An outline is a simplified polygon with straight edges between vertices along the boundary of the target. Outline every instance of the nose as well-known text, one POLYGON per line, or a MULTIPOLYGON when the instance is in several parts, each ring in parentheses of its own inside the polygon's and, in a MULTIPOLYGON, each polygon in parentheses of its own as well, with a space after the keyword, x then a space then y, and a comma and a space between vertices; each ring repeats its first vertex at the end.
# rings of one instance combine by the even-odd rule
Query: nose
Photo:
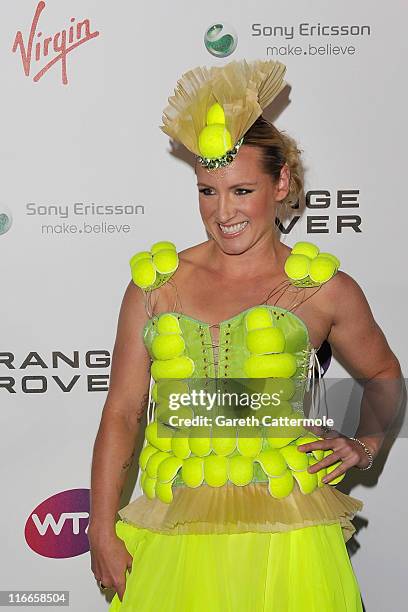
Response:
POLYGON ((218 222, 222 223, 226 223, 235 216, 235 207, 230 196, 227 192, 226 194, 220 194, 218 198, 217 205, 217 216, 218 222))

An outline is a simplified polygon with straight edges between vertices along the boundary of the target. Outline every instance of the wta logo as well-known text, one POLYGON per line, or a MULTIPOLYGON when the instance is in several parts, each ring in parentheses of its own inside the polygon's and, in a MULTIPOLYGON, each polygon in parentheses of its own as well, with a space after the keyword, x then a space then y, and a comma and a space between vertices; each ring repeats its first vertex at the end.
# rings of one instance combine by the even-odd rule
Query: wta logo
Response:
POLYGON ((37 5, 31 26, 25 37, 20 30, 16 34, 12 49, 12 53, 20 52, 24 74, 28 77, 32 77, 33 81, 38 82, 54 65, 61 64, 61 78, 64 85, 68 84, 68 78, 67 57, 71 52, 99 35, 98 31, 92 32, 89 18, 77 22, 73 16, 70 21, 71 25, 67 28, 50 35, 44 34, 40 26, 40 17, 46 6, 46 2, 42 1, 37 5))
POLYGON ((89 551, 89 544, 87 534, 89 519, 90 502, 89 489, 73 489, 56 494, 40 503, 33 511, 27 520, 25 527, 25 538, 28 545, 32 550, 42 556, 52 558, 67 558, 77 556, 89 551))
POLYGON ((206 30, 204 37, 204 43, 207 50, 214 56, 223 58, 232 54, 237 47, 238 39, 236 32, 231 26, 225 23, 214 23, 208 28, 206 30))

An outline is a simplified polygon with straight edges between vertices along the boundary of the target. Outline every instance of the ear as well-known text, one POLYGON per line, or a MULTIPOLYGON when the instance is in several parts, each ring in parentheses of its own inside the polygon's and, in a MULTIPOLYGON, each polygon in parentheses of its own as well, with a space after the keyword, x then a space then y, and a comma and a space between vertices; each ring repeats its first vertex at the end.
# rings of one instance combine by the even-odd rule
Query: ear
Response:
POLYGON ((280 177, 276 183, 275 190, 275 197, 276 201, 281 201, 288 195, 289 191, 290 180, 291 176, 289 167, 286 162, 282 167, 280 173, 280 177))

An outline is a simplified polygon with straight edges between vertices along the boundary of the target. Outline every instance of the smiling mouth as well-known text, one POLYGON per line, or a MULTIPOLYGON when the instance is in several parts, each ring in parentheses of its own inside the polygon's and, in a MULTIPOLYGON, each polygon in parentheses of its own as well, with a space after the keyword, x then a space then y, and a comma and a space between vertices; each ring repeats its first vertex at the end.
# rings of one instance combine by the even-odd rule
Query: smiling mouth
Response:
POLYGON ((239 234, 245 229, 248 224, 248 221, 231 225, 225 225, 218 223, 219 226, 222 233, 222 234, 227 235, 235 235, 239 234))

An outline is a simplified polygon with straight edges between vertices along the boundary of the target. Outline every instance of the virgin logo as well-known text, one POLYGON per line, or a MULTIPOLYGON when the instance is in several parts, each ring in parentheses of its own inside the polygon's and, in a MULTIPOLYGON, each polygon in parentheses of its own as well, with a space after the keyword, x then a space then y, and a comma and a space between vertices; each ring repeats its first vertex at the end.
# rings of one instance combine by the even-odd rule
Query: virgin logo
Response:
POLYGON ((37 6, 30 29, 25 40, 22 31, 17 32, 12 49, 13 52, 20 51, 24 72, 27 77, 32 76, 34 82, 38 82, 56 63, 61 62, 62 84, 68 84, 67 69, 67 57, 70 52, 99 35, 99 31, 91 32, 90 19, 85 19, 77 23, 75 17, 70 20, 72 25, 67 29, 61 30, 53 35, 45 36, 39 26, 40 17, 46 5, 44 1, 40 1, 37 6), (40 63, 42 67, 38 70, 40 63))

